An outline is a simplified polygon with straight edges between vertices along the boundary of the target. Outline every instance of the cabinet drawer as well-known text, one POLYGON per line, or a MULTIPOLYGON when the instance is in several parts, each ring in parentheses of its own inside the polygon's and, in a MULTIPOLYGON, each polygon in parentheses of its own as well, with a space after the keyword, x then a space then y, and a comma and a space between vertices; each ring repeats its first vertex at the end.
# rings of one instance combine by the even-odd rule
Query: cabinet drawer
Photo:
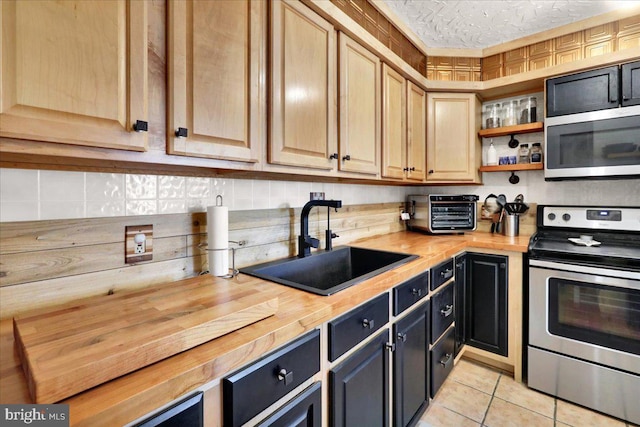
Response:
POLYGON ((403 312, 408 308, 419 301, 427 295, 429 291, 429 272, 426 271, 393 288, 393 315, 396 316, 403 312))
POLYGON ((278 427, 297 426, 320 427, 322 422, 321 399, 321 382, 316 382, 283 406, 257 426, 262 427, 278 427))
POLYGON ((433 291, 446 282, 454 276, 454 263, 452 258, 440 264, 431 270, 431 290, 433 291))
POLYGON ((315 330, 290 343, 250 365, 223 379, 224 426, 240 426, 274 403, 320 370, 320 335, 319 330, 315 330))
POLYGON ((455 343, 454 334, 455 332, 453 327, 446 334, 431 350, 431 397, 434 397, 437 392, 453 368, 454 362, 454 349, 455 343))
POLYGON ((451 282, 442 289, 442 290, 431 297, 431 343, 435 343, 442 334, 454 321, 454 308, 453 304, 454 294, 454 282, 451 282))
POLYGON ((174 427, 191 426, 196 427, 203 426, 203 393, 201 392, 184 400, 143 421, 135 425, 135 427, 151 427, 155 426, 170 427, 174 427))
POLYGON ((329 350, 329 360, 333 361, 386 324, 389 318, 389 297, 387 292, 357 308, 334 320, 329 322, 328 326, 329 350))

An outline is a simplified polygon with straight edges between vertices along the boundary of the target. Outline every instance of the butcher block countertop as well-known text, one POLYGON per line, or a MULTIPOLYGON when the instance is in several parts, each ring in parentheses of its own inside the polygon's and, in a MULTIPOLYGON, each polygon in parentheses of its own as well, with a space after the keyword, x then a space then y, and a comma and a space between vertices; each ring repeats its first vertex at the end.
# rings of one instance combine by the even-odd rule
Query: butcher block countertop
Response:
MULTIPOLYGON (((376 276, 331 296, 320 296, 269 282, 243 274, 231 279, 223 279, 205 275, 166 284, 162 286, 191 286, 195 283, 216 286, 231 286, 237 282, 277 296, 280 301, 275 315, 123 376, 58 402, 69 404, 71 425, 88 426, 109 426, 125 424, 197 388, 222 377, 234 370, 251 362, 311 329, 382 293, 450 257, 469 249, 490 249, 523 253, 527 251, 530 235, 511 237, 481 232, 458 235, 435 236, 406 231, 360 240, 349 245, 420 255, 418 259, 376 276)), ((0 324, 0 404, 32 403, 18 353, 14 347, 12 319, 5 319, 0 324)), ((38 310, 35 314, 47 310, 38 310)))

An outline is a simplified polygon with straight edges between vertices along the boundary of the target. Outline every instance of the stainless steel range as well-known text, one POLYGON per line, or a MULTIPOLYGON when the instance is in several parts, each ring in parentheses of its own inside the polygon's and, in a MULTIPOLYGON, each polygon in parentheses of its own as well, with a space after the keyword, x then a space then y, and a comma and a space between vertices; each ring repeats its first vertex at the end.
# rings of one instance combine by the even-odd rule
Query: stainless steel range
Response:
POLYGON ((529 248, 529 316, 528 383, 530 387, 640 425, 640 207, 537 206, 537 231, 532 237, 529 248))

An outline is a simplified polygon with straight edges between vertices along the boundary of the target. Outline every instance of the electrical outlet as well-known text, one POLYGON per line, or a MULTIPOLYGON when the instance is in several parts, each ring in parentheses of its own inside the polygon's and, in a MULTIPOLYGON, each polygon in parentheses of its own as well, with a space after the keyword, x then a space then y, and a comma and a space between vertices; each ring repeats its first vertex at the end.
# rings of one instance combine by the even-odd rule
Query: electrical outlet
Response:
POLYGON ((135 263, 152 260, 152 256, 153 225, 142 225, 140 226, 125 226, 125 263, 135 263))

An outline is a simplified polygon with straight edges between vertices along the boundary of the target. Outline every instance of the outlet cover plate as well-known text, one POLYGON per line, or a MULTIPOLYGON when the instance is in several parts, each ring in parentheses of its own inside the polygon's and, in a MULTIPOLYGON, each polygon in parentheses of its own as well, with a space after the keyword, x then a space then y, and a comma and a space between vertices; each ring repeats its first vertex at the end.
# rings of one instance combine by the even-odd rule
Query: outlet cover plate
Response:
POLYGON ((153 256, 152 252, 153 246, 153 225, 139 225, 135 226, 125 226, 125 263, 128 264, 148 261, 152 260, 153 256), (144 252, 136 251, 136 248, 140 246, 136 244, 134 239, 137 234, 145 234, 144 252))

